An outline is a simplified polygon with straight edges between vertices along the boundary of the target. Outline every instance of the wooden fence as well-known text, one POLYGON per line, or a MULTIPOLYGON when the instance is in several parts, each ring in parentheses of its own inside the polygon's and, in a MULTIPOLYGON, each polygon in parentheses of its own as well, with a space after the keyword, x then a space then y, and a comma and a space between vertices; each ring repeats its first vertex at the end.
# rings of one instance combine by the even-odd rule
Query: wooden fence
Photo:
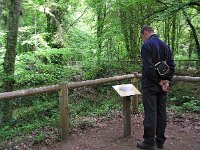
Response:
MULTIPOLYGON (((130 74, 119 76, 111 77, 107 78, 103 78, 94 80, 90 80, 79 82, 68 82, 70 83, 65 82, 54 85, 28 89, 9 92, 0 93, 0 100, 6 100, 15 98, 20 97, 28 96, 36 94, 52 92, 58 91, 59 92, 60 108, 60 123, 62 131, 61 135, 63 140, 67 140, 69 137, 69 124, 68 105, 68 89, 86 86, 90 86, 95 85, 107 83, 117 81, 121 81, 127 79, 133 79, 133 84, 137 86, 138 81, 137 81, 141 76, 141 74, 135 73, 131 74, 130 74)), ((177 81, 196 82, 200 82, 200 77, 179 76, 174 76, 174 78, 173 79, 177 81)), ((133 106, 136 112, 137 110, 138 112, 138 98, 137 97, 134 101, 133 106)))

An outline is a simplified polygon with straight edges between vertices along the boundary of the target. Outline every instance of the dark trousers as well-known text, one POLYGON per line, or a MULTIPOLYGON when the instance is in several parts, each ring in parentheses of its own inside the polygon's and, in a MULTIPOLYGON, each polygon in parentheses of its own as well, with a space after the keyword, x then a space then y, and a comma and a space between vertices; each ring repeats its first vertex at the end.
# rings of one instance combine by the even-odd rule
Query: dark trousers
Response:
POLYGON ((144 141, 145 143, 151 145, 149 146, 154 146, 156 142, 163 145, 166 139, 164 133, 165 135, 166 123, 167 119, 166 114, 166 109, 167 93, 163 91, 160 85, 155 85, 150 87, 144 88, 142 89, 143 99, 143 101, 145 116, 143 123, 144 127, 144 136, 143 134, 144 141))

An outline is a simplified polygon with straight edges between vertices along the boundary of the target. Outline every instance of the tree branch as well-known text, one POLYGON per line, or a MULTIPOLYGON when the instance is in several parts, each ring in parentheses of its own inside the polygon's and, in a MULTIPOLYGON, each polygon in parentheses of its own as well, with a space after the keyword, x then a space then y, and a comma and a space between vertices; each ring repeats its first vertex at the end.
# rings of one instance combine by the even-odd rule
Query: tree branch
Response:
POLYGON ((67 30, 68 32, 70 28, 83 16, 86 12, 88 8, 89 7, 86 7, 81 15, 71 24, 69 26, 67 30))
POLYGON ((184 9, 186 6, 200 6, 200 2, 198 1, 186 3, 182 3, 178 2, 178 4, 176 3, 175 5, 165 2, 164 2, 160 0, 156 0, 156 2, 160 3, 164 5, 165 5, 165 7, 158 10, 156 10, 150 14, 145 17, 144 19, 148 18, 149 17, 153 16, 159 13, 169 10, 171 8, 175 8, 177 9, 173 9, 170 13, 171 13, 170 16, 174 14, 174 12, 177 12, 184 9))
POLYGON ((184 18, 185 16, 186 21, 190 27, 193 35, 194 37, 194 38, 196 45, 198 56, 200 59, 200 44, 198 38, 198 36, 195 30, 195 28, 192 23, 188 16, 187 12, 183 9, 182 11, 184 18))

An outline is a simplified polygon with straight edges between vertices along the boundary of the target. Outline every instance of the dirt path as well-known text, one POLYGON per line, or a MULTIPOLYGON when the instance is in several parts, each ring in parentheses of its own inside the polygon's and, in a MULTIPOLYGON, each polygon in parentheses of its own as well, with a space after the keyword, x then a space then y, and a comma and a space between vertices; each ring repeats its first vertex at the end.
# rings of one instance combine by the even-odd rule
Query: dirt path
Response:
MULTIPOLYGON (((88 128, 84 130, 76 132, 70 135, 70 140, 66 143, 62 142, 54 144, 50 146, 41 146, 37 149, 43 150, 47 150, 45 149, 52 150, 137 150, 136 146, 137 142, 142 141, 143 125, 142 127, 143 114, 132 115, 132 135, 127 138, 123 138, 123 119, 122 115, 118 115, 107 120, 97 121, 96 126, 88 128)), ((184 115, 180 114, 179 116, 169 115, 168 124, 166 131, 167 140, 164 146, 164 150, 200 150, 200 116, 197 114, 190 116, 190 114, 184 115)))

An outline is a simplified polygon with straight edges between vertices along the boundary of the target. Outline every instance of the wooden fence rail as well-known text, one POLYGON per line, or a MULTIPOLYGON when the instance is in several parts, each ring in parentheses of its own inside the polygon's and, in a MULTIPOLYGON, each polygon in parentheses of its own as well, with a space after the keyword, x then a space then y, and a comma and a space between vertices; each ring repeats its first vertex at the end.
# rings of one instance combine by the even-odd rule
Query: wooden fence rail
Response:
MULTIPOLYGON (((73 88, 81 87, 86 86, 90 86, 94 85, 107 83, 117 81, 121 81, 127 79, 134 79, 133 83, 136 84, 137 80, 135 80, 136 79, 141 78, 141 74, 135 73, 132 74, 130 74, 119 76, 111 77, 107 78, 103 78, 94 80, 90 80, 79 82, 68 82, 70 83, 65 82, 54 85, 41 87, 37 88, 33 88, 24 90, 19 90, 17 91, 0 93, 0 100, 6 100, 15 98, 20 97, 28 96, 36 94, 52 92, 56 92, 57 91, 59 92, 60 106, 60 123, 62 131, 62 136, 63 140, 67 140, 69 136, 69 124, 68 105, 68 89, 73 88)), ((194 82, 200 82, 200 77, 180 76, 174 76, 173 80, 177 81, 194 82)), ((138 99, 136 96, 136 99, 134 101, 134 106, 137 110, 138 108, 138 99)))
POLYGON ((55 85, 47 86, 37 88, 33 88, 22 90, 20 90, 9 92, 0 93, 0 100, 4 100, 9 99, 20 97, 29 96, 36 94, 44 93, 53 92, 57 91, 61 89, 59 85, 59 84, 55 85))
MULTIPOLYGON (((61 90, 61 88, 59 84, 55 84, 57 85, 46 86, 37 88, 32 88, 24 90, 20 90, 9 92, 0 93, 0 100, 4 100, 9 99, 20 97, 28 96, 36 94, 52 92, 55 92, 61 90)), ((140 74, 135 73, 131 74, 119 76, 112 77, 99 79, 94 80, 90 80, 79 82, 72 82, 66 83, 68 88, 74 88, 78 87, 89 86, 94 85, 107 83, 111 82, 124 80, 127 79, 132 79, 135 77, 140 78, 141 76, 141 74, 140 74)), ((175 76, 174 75, 173 80, 176 81, 193 82, 200 82, 200 77, 181 76, 175 76)))
MULTIPOLYGON (((9 99, 20 97, 28 96, 36 94, 52 92, 55 92, 61 90, 60 84, 55 84, 57 85, 46 86, 37 88, 33 88, 24 90, 20 90, 9 92, 0 93, 0 100, 4 100, 9 99)), ((137 75, 133 74, 130 74, 126 75, 112 77, 99 79, 94 80, 90 80, 78 82, 70 82, 68 83, 66 82, 68 88, 74 88, 78 87, 89 86, 94 85, 107 83, 111 82, 124 80, 127 79, 132 79, 137 75)))

